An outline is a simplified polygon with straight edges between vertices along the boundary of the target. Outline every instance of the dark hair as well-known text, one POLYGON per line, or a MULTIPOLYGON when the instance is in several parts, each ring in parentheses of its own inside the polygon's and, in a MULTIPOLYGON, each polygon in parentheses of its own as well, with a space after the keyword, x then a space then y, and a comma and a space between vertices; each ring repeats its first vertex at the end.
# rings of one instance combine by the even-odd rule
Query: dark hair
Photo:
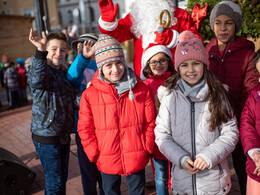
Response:
POLYGON ((47 43, 51 40, 55 39, 59 40, 64 41, 67 43, 67 37, 64 33, 60 32, 56 31, 58 32, 50 32, 47 36, 47 43))
MULTIPOLYGON (((205 81, 208 85, 209 91, 207 98, 209 98, 209 110, 211 114, 210 119, 207 121, 210 123, 209 127, 209 131, 213 131, 218 127, 224 123, 227 123, 233 116, 231 105, 230 105, 227 92, 223 85, 217 78, 214 74, 209 71, 208 70, 205 64, 204 63, 203 73, 205 81)), ((169 77, 165 82, 166 82, 165 87, 169 90, 174 90, 176 86, 177 82, 181 77, 179 71, 177 73, 169 77)))
MULTIPOLYGON (((152 71, 149 65, 149 63, 150 59, 155 55, 153 55, 147 62, 143 70, 143 74, 145 78, 149 78, 149 74, 152 75, 153 75, 152 71)), ((171 75, 177 72, 175 71, 173 63, 171 59, 168 55, 164 53, 165 56, 169 59, 168 64, 168 69, 167 71, 171 72, 171 75)), ((164 52, 160 52, 158 53, 162 53, 164 52)))
POLYGON ((258 49, 258 50, 255 54, 253 58, 253 62, 256 69, 256 64, 257 64, 259 60, 260 62, 260 49, 258 49))

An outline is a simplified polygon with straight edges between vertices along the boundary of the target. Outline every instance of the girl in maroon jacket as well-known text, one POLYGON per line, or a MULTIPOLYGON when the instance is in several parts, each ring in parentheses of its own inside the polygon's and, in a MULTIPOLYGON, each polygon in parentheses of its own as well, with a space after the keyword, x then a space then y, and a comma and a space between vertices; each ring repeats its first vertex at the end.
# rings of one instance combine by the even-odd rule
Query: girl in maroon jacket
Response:
MULTIPOLYGON (((142 66, 141 77, 145 78, 147 79, 143 82, 150 88, 154 101, 156 93, 157 95, 157 90, 160 86, 165 84, 165 80, 175 72, 174 68, 172 61, 172 55, 170 50, 165 45, 155 44, 151 43, 143 55, 142 62, 142 66)), ((153 173, 155 173, 155 180, 156 190, 158 195, 165 195, 169 194, 168 190, 169 170, 169 162, 167 158, 160 152, 157 145, 155 143, 154 152, 152 156, 153 160, 152 165, 153 173)), ((169 185, 169 189, 171 189, 170 187, 169 185)))
MULTIPOLYGON (((214 73, 221 82, 229 87, 228 95, 237 120, 240 121, 241 113, 244 105, 249 93, 258 83, 258 75, 253 73, 254 66, 252 60, 255 53, 255 48, 254 43, 236 35, 236 33, 240 30, 242 23, 242 13, 239 6, 231 1, 221 1, 215 5, 210 15, 210 21, 211 29, 214 31, 216 38, 212 40, 207 44, 206 49, 210 63, 209 66, 209 70, 214 73)), ((246 181, 247 177, 245 169, 246 157, 243 153, 243 148, 241 142, 239 141, 235 149, 232 153, 234 167, 238 177, 241 194, 246 194, 246 181)))
POLYGON ((96 162, 97 166, 101 173, 102 179, 102 184, 105 194, 120 194, 121 175, 126 175, 128 186, 128 191, 130 195, 144 195, 145 175, 145 167, 149 161, 149 157, 153 152, 155 137, 153 132, 155 125, 155 109, 150 91, 144 83, 137 79, 135 74, 132 69, 128 68, 125 60, 123 50, 119 43, 113 38, 107 35, 101 35, 94 46, 95 58, 98 69, 95 74, 91 82, 91 86, 84 91, 81 98, 79 113, 78 128, 78 132, 85 152, 91 162, 96 162))
MULTIPOLYGON (((247 157, 246 170, 248 175, 247 182, 247 195, 260 195, 260 85, 256 86, 250 93, 248 98, 245 104, 241 117, 240 135, 244 150, 247 157)), ((259 49, 255 56, 254 60, 257 71, 260 73, 260 51, 259 49)))

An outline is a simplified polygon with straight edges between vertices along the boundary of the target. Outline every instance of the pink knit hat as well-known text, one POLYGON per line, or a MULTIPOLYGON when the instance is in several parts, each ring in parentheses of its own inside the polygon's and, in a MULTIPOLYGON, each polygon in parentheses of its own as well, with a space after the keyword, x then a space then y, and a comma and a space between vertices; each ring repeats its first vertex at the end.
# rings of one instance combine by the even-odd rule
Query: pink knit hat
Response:
POLYGON ((175 59, 174 57, 175 62, 174 66, 176 71, 178 71, 178 68, 181 63, 188 60, 197 60, 202 62, 208 66, 209 64, 209 62, 206 51, 203 45, 201 40, 196 37, 191 31, 184 31, 180 34, 179 38, 179 42, 176 49, 175 54, 175 59))

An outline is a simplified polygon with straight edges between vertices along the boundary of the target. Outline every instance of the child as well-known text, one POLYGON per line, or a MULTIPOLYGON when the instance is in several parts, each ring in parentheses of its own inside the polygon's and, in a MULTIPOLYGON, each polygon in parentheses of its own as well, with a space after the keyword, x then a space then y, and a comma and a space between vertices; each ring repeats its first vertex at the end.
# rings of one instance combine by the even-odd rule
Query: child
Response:
POLYGON ((158 98, 161 103, 158 116, 157 114, 155 131, 156 139, 155 141, 161 152, 174 164, 171 171, 172 177, 172 186, 173 194, 227 194, 231 187, 231 183, 227 157, 234 149, 239 137, 236 120, 232 113, 224 87, 207 69, 209 63, 205 49, 201 41, 194 34, 189 31, 184 31, 180 36, 175 55, 175 70, 178 72, 172 76, 166 81, 166 85, 158 88, 158 98))
POLYGON ((46 182, 45 187, 45 194, 66 194, 66 183, 68 175, 68 168, 70 149, 70 135, 72 131, 74 123, 74 111, 77 105, 74 105, 76 92, 74 88, 67 79, 67 75, 65 61, 67 49, 67 39, 64 33, 58 32, 52 32, 47 35, 42 31, 42 38, 37 35, 37 30, 30 29, 29 39, 33 45, 35 45, 37 49, 28 72, 28 82, 30 89, 33 102, 32 111, 32 121, 31 125, 32 139, 44 170, 45 178, 46 182))
POLYGON ((132 69, 128 68, 125 61, 123 50, 119 43, 113 38, 107 35, 101 35, 94 46, 95 57, 98 69, 95 74, 91 82, 91 86, 84 91, 81 98, 78 125, 78 132, 85 152, 91 162, 96 162, 98 168, 101 172, 103 189, 106 194, 120 194, 121 175, 125 175, 128 183, 128 191, 130 195, 139 195, 144 194, 145 176, 145 167, 149 160, 149 155, 153 153, 154 141, 155 111, 151 94, 147 86, 137 79, 132 69))
MULTIPOLYGON (((96 63, 94 59, 95 57, 92 48, 93 44, 98 40, 98 36, 94 34, 90 33, 81 35, 79 39, 72 41, 72 48, 78 55, 69 68, 67 73, 67 77, 70 82, 77 87, 77 89, 81 92, 86 89, 87 84, 91 81, 97 68, 96 63), (77 47, 80 43, 83 47, 81 48, 77 47)), ((97 182, 99 183, 100 195, 103 195, 104 193, 102 189, 102 182, 100 173, 97 168, 96 163, 90 162, 82 146, 80 137, 77 132, 78 110, 75 110, 75 123, 73 131, 75 134, 75 139, 77 146, 78 161, 80 169, 81 174, 81 178, 83 190, 85 195, 91 194, 92 195, 97 195, 97 182)))
MULTIPOLYGON (((251 195, 260 195, 260 128, 259 124, 260 114, 260 85, 256 86, 250 93, 248 98, 245 104, 241 117, 241 126, 240 130, 241 142, 242 142, 245 154, 247 157, 246 170, 248 175, 247 180, 247 190, 246 194, 251 195)), ((256 70, 260 73, 260 50, 258 50, 254 57, 254 61, 256 70)))
POLYGON ((17 58, 16 62, 18 66, 18 73, 19 89, 21 101, 22 104, 24 105, 28 104, 26 89, 27 85, 27 73, 24 66, 24 60, 21 58, 17 58))
MULTIPOLYGON (((171 52, 166 46, 162 45, 154 44, 150 44, 143 55, 143 57, 141 77, 146 77, 144 78, 148 79, 143 82, 150 88, 153 99, 157 93, 158 87, 165 84, 165 80, 175 72, 174 67, 172 61, 172 57, 171 52)), ((169 166, 168 162, 169 162, 159 150, 155 143, 154 152, 152 156, 155 170, 155 180, 156 190, 158 195, 165 195, 169 194, 168 189, 168 180, 169 166)))
MULTIPOLYGON (((212 40, 207 44, 206 49, 210 61, 209 70, 216 75, 221 82, 229 87, 228 95, 229 95, 231 105, 233 109, 234 113, 237 118, 239 128, 240 119, 242 110, 249 93, 258 83, 258 75, 253 73, 254 66, 252 60, 255 53, 255 48, 254 43, 236 35, 236 33, 240 30, 242 23, 242 13, 239 5, 230 1, 221 1, 214 6, 210 15, 210 21, 211 29, 214 31, 216 38, 212 40)), ((246 157, 243 152, 243 148, 241 142, 239 141, 236 148, 232 154, 234 167, 238 177, 241 194, 246 194, 246 180, 247 176, 245 171, 246 157)))

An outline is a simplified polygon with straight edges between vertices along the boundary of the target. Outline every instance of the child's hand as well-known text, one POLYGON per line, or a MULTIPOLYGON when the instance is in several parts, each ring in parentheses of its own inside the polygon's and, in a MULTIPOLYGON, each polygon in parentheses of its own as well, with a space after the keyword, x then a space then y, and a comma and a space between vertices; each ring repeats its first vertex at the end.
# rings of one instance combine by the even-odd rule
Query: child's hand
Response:
POLYGON ((203 170, 207 168, 208 166, 208 165, 204 159, 200 157, 196 158, 196 160, 194 162, 194 167, 199 170, 203 170))
POLYGON ((257 174, 255 175, 260 176, 260 152, 258 151, 254 151, 252 155, 253 155, 254 160, 256 167, 255 171, 254 169, 254 174, 257 174))
POLYGON ((94 42, 90 40, 86 41, 84 41, 82 54, 85 58, 89 58, 93 56, 94 55, 93 48, 94 42))
POLYGON ((91 86, 91 82, 90 80, 87 84, 86 88, 90 87, 91 86))
POLYGON ((34 32, 33 30, 31 27, 29 35, 29 39, 32 44, 36 46, 39 51, 46 51, 46 47, 47 41, 46 35, 44 31, 42 33, 42 39, 39 35, 38 37, 37 30, 37 28, 34 32))
POLYGON ((194 167, 194 162, 189 158, 187 159, 186 159, 183 165, 183 168, 187 171, 192 175, 197 173, 198 172, 200 171, 194 167))

